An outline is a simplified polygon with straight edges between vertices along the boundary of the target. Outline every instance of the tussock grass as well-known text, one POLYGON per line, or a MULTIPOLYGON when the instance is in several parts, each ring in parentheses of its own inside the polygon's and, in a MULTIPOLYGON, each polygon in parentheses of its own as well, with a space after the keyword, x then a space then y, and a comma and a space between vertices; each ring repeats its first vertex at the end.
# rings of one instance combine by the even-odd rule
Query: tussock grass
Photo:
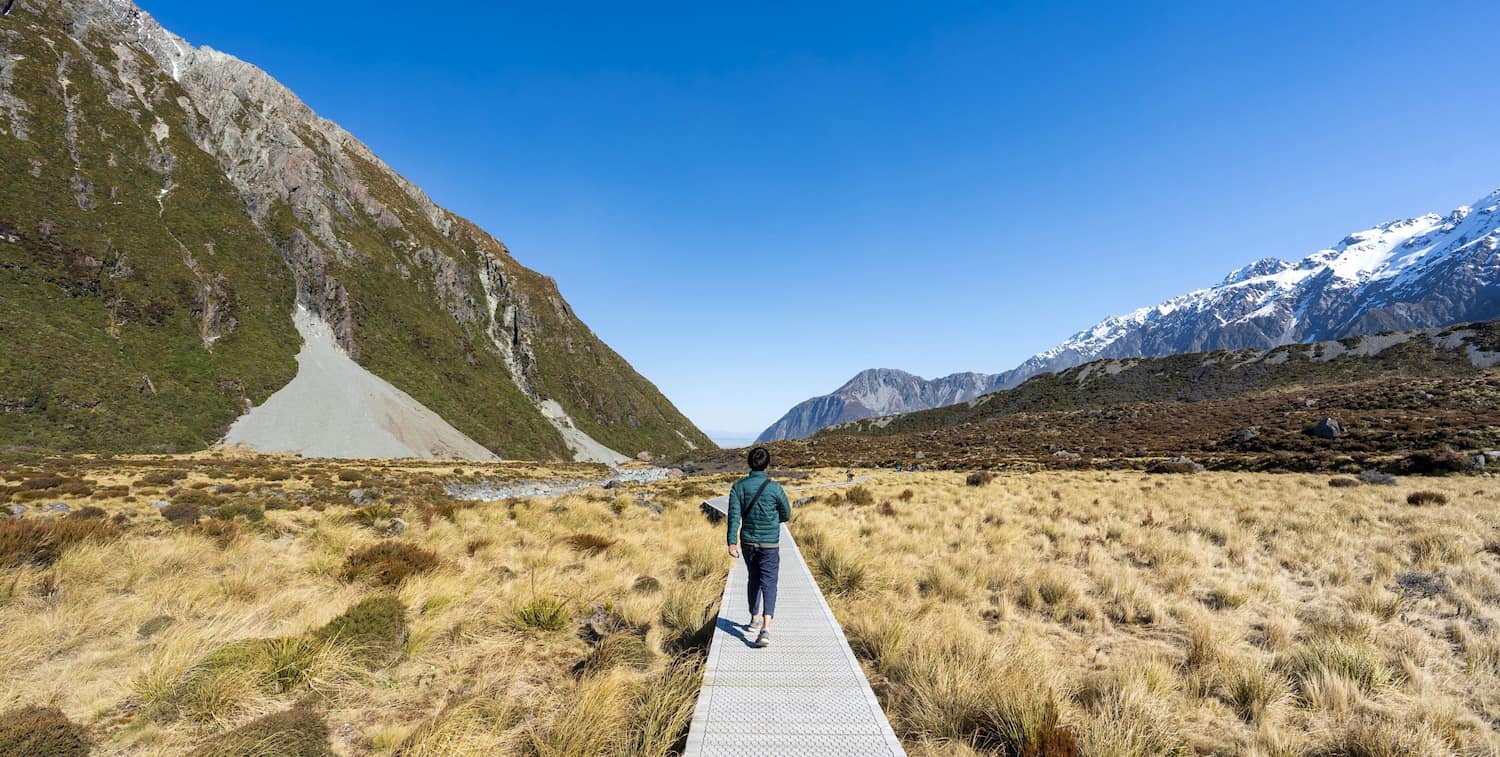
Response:
POLYGON ((514 622, 520 627, 544 631, 559 631, 567 627, 571 620, 571 611, 563 600, 553 597, 538 597, 527 602, 517 609, 514 616, 514 622))
POLYGON ((120 533, 114 525, 93 518, 83 517, 66 517, 49 520, 0 520, 0 567, 13 568, 28 564, 46 567, 57 561, 70 546, 87 542, 103 542, 116 538, 120 533))
POLYGON ((1500 749, 1500 737, 1484 722, 1500 692, 1500 610, 1500 561, 1485 546, 1500 541, 1500 502, 1472 496, 1472 479, 1429 479, 1424 486, 1447 497, 1450 506, 1417 510, 1405 504, 1406 495, 1382 486, 1329 487, 1328 476, 1204 472, 1189 476, 1146 477, 1139 473, 1069 471, 1008 476, 976 488, 950 473, 895 473, 865 484, 877 501, 898 501, 903 490, 914 492, 898 518, 816 502, 799 509, 792 530, 903 741, 912 754, 1015 754, 1017 741, 1001 735, 987 682, 999 681, 1055 705, 1055 721, 1086 755, 1491 753, 1500 749), (866 567, 860 590, 842 593, 820 557, 866 567))
MULTIPOLYGON (((51 475, 96 481, 95 495, 170 465, 178 473, 164 483, 181 491, 86 498, 109 517, 28 518, 4 523, 81 523, 118 529, 115 538, 77 540, 55 551, 48 566, 26 561, 0 574, 0 700, 20 706, 55 706, 74 723, 88 724, 98 754, 591 754, 595 744, 614 754, 668 755, 680 744, 696 698, 705 624, 710 631, 729 563, 720 529, 706 525, 694 501, 675 497, 680 481, 642 487, 664 509, 659 513, 576 497, 506 503, 456 502, 435 494, 453 468, 393 461, 367 464, 362 484, 381 487, 381 499, 360 515, 332 464, 279 458, 273 463, 167 458, 89 462, 51 475), (376 557, 408 547, 431 554, 433 568, 383 580, 376 557), (163 518, 152 502, 186 495, 218 498, 213 504, 196 504, 199 522, 180 528, 163 518), (581 638, 574 610, 607 606, 619 629, 596 643, 581 638), (396 550, 370 538, 391 520, 377 505, 410 515, 396 550), (614 543, 596 555, 574 550, 566 540, 573 534, 607 534, 614 543), (273 496, 250 500, 274 469, 286 472, 273 496), (515 621, 537 597, 550 603, 531 607, 543 629, 515 621), (334 737, 301 739, 317 721, 334 737), (691 555, 692 579, 679 576, 682 555, 691 555), (234 538, 220 541, 207 529, 233 528, 234 538), (442 510, 424 524, 421 513, 433 503, 442 510), (346 574, 352 555, 371 550, 346 574), (212 494, 232 481, 237 493, 212 494), (257 517, 237 504, 261 505, 257 517)), ((599 476, 591 467, 465 466, 466 475, 499 480, 599 476)), ((80 509, 79 495, 54 495, 80 509)))

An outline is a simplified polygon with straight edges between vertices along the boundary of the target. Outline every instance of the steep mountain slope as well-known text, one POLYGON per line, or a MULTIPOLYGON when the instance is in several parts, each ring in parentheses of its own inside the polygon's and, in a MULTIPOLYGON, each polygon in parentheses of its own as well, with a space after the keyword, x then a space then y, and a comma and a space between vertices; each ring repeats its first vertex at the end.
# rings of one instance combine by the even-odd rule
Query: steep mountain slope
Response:
POLYGON ((763 442, 806 437, 829 425, 880 415, 911 412, 965 401, 998 388, 997 377, 973 373, 959 373, 931 380, 893 369, 871 369, 860 373, 833 393, 802 402, 763 432, 756 441, 763 442))
POLYGON ((341 128, 317 115, 263 71, 220 52, 188 45, 126 0, 19 0, 0 25, 0 203, 0 444, 99 450, 177 450, 199 448, 220 439, 235 418, 293 379, 300 340, 290 318, 295 304, 304 306, 331 330, 344 354, 433 411, 469 438, 507 457, 568 457, 580 454, 579 434, 617 452, 679 452, 713 445, 652 386, 578 320, 551 280, 519 264, 499 240, 438 206, 341 128))
POLYGON ((1342 338, 1385 331, 1440 327, 1459 322, 1489 320, 1500 314, 1500 196, 1500 189, 1446 215, 1431 214, 1386 223, 1347 236, 1337 244, 1294 263, 1274 258, 1261 259, 1229 274, 1221 283, 1122 316, 1112 317, 1031 358, 1003 377, 1008 388, 1036 374, 1064 369, 1100 358, 1144 357, 1225 349, 1264 349, 1283 344, 1342 338))

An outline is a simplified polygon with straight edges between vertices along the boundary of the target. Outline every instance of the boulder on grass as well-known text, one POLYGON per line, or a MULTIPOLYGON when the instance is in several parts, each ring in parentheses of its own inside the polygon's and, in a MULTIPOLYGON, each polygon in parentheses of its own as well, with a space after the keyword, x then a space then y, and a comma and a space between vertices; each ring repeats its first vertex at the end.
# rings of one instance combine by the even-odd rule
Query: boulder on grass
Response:
POLYGON ((1324 418, 1307 430, 1309 434, 1315 437, 1325 439, 1334 439, 1343 436, 1346 432, 1340 421, 1333 418, 1324 418))

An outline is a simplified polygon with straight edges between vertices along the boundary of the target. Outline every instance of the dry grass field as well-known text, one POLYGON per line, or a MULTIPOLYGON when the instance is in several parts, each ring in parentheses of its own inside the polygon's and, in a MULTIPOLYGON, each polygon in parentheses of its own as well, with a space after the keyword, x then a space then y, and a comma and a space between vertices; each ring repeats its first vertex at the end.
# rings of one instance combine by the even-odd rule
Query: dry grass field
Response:
POLYGON ((1487 477, 1403 478, 1394 486, 1331 485, 1329 476, 1216 473, 1148 476, 1133 471, 1017 474, 970 486, 956 473, 886 474, 851 495, 829 495, 799 510, 795 527, 806 554, 900 735, 913 754, 1087 754, 1413 755, 1494 754, 1500 746, 1500 486, 1487 477))
MULTIPOLYGON (((461 503, 444 494, 445 482, 600 477, 599 467, 308 462, 282 458, 199 455, 188 457, 11 459, 0 465, 0 505, 23 513, 0 527, 0 753, 172 755, 669 755, 680 744, 696 698, 703 648, 728 566, 719 529, 706 523, 696 505, 726 487, 733 474, 587 489, 560 498, 461 503)), ((900 735, 913 754, 1136 755, 1205 754, 1308 755, 1493 754, 1500 746, 1500 495, 1500 485, 1486 477, 1402 478, 1394 485, 1331 485, 1329 476, 1216 473, 1181 475, 1077 471, 987 476, 875 472, 872 482, 799 507, 792 527, 900 735)))
POLYGON ((49 459, 6 463, 0 506, 20 508, 24 517, 0 525, 0 753, 77 754, 91 741, 95 754, 306 755, 667 754, 683 735, 696 698, 705 625, 712 618, 729 564, 698 510, 702 482, 667 481, 606 491, 596 487, 556 499, 467 504, 444 496, 439 480, 599 476, 594 468, 399 464, 340 464, 202 455, 193 458, 49 459), (70 505, 67 515, 48 511, 53 502, 70 505))

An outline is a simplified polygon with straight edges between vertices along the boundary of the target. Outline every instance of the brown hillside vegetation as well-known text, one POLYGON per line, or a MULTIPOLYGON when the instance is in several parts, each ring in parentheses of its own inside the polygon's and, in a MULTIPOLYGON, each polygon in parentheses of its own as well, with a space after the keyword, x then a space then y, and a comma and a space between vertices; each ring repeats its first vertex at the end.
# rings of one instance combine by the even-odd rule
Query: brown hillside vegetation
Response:
POLYGON ((1472 452, 1500 447, 1500 371, 1488 370, 1472 376, 1441 378, 1390 377, 1352 383, 1299 387, 1197 402, 1141 401, 1078 409, 1013 413, 933 430, 881 436, 826 432, 810 439, 770 444, 776 462, 792 466, 841 465, 940 467, 954 469, 994 467, 1089 467, 1124 461, 1139 468, 1145 459, 1187 455, 1212 467, 1257 470, 1358 470, 1365 467, 1389 467, 1397 472, 1427 466, 1450 450, 1472 452), (1340 421, 1346 433, 1333 439, 1318 438, 1308 431, 1329 416, 1340 421))

